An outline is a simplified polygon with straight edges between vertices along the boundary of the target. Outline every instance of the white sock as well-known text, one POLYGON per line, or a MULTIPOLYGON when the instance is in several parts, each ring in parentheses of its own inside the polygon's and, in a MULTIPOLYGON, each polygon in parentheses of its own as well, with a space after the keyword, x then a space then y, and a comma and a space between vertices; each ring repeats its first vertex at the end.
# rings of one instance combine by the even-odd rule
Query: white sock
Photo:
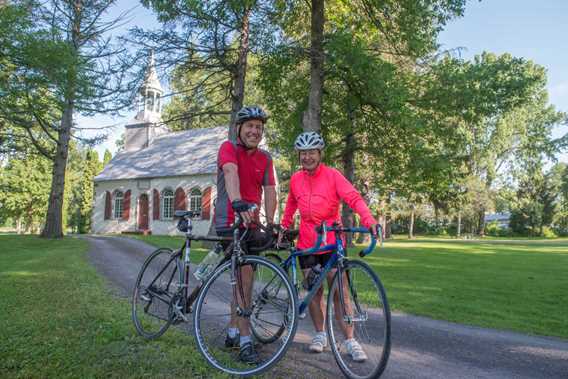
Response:
POLYGON ((239 329, 237 328, 233 328, 229 327, 228 330, 228 335, 230 338, 234 338, 238 335, 239 331, 239 329))
POLYGON ((241 347, 248 342, 252 342, 251 336, 250 335, 248 336, 240 336, 240 345, 241 347))

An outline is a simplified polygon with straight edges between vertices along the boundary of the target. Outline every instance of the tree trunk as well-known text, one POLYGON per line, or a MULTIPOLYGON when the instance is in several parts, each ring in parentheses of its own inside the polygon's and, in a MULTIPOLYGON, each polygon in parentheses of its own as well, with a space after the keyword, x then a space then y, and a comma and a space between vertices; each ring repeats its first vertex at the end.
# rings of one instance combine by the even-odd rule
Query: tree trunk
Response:
POLYGON ((23 217, 19 216, 18 217, 16 220, 16 230, 17 234, 22 234, 22 218, 23 217))
MULTIPOLYGON (((349 132, 346 137, 346 141, 345 148, 343 156, 343 162, 344 174, 346 178, 350 183, 354 183, 355 177, 354 152, 355 148, 355 139, 353 133, 349 132)), ((342 222, 345 227, 349 228, 353 226, 354 217, 353 215, 353 211, 348 205, 343 202, 342 207, 342 222)), ((346 233, 346 240, 347 246, 351 247, 355 245, 353 245, 353 233, 346 233)), ((352 122, 352 117, 350 117, 352 122)), ((349 113, 352 115, 352 112, 349 113)))
POLYGON ((385 239, 388 239, 392 237, 392 227, 391 229, 392 223, 392 214, 390 206, 391 201, 391 197, 389 194, 386 200, 385 223, 385 230, 384 235, 385 233, 385 239))
POLYGON ((247 67, 247 61, 249 46, 249 21, 250 9, 247 9, 244 14, 241 27, 240 36, 238 58, 237 64, 234 72, 233 83, 233 87, 231 93, 231 99, 232 103, 231 108, 231 115, 229 133, 229 139, 235 143, 237 139, 236 118, 237 113, 243 106, 245 90, 245 83, 247 67))
POLYGON ((485 221, 485 207, 483 206, 479 209, 478 216, 478 227, 477 234, 481 237, 485 236, 484 235, 485 221))
POLYGON ((324 75, 323 67, 324 59, 323 43, 325 15, 324 12, 324 0, 311 0, 311 38, 310 61, 310 88, 308 106, 308 110, 304 113, 302 122, 304 131, 315 131, 319 132, 321 128, 321 120, 322 98, 324 75))
POLYGON ((461 234, 461 211, 458 211, 457 228, 457 238, 460 238, 461 234))
POLYGON ((415 205, 413 204, 412 203, 410 207, 411 209, 409 225, 408 236, 409 239, 413 239, 414 237, 413 233, 415 216, 415 205))
POLYGON ((52 182, 45 225, 40 237, 49 238, 63 238, 62 218, 65 182, 65 177, 68 154, 69 143, 71 135, 71 128, 73 121, 72 117, 74 105, 72 100, 68 100, 62 117, 61 126, 58 135, 57 149, 54 160, 52 182))

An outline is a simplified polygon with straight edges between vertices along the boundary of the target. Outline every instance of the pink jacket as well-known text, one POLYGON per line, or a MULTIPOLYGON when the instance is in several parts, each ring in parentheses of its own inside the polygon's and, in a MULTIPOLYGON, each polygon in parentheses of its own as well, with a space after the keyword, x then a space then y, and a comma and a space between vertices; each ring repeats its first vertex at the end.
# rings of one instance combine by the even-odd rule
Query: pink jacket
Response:
MULTIPOLYGON (((318 167, 314 175, 310 175, 306 170, 299 171, 292 175, 290 182, 290 187, 283 218, 281 224, 284 228, 288 228, 292 225, 294 213, 299 209, 300 217, 299 239, 296 248, 303 249, 313 247, 317 238, 315 227, 320 225, 323 220, 328 226, 336 222, 341 223, 340 212, 339 214, 341 200, 345 201, 361 218, 361 222, 365 227, 369 227, 377 223, 361 196, 349 181, 337 170, 326 166, 322 163, 318 167)), ((327 244, 335 243, 335 233, 327 233, 327 244)))

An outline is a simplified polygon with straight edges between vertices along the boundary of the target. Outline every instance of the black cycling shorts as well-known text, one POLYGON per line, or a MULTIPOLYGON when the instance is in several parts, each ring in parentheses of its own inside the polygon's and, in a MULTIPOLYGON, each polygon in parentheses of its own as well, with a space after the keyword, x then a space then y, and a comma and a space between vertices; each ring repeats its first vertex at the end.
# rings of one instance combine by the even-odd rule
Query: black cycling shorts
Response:
MULTIPOLYGON (((259 252, 250 252, 248 247, 261 247, 266 243, 267 239, 266 233, 259 229, 248 229, 247 235, 245 237, 241 246, 244 251, 245 255, 259 255, 259 252)), ((226 231, 216 231, 216 234, 221 237, 233 237, 233 231, 226 231)), ((232 244, 232 240, 230 241, 225 241, 221 242, 224 250, 225 250, 232 244)))
POLYGON ((321 254, 312 254, 304 256, 300 256, 299 259, 301 269, 309 269, 315 266, 319 263, 323 267, 325 266, 332 256, 331 252, 327 253, 321 254))

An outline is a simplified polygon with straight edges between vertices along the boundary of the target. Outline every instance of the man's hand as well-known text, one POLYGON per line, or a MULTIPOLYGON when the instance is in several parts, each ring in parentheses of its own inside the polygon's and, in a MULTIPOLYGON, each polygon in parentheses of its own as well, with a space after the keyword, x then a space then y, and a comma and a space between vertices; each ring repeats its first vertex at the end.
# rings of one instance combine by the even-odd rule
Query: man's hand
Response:
POLYGON ((252 205, 239 199, 237 200, 233 200, 231 204, 234 211, 239 213, 245 223, 251 223, 254 219, 254 212, 250 210, 251 206, 252 205))
POLYGON ((278 231, 277 246, 280 246, 284 237, 287 232, 288 234, 288 229, 285 228, 281 226, 278 231))

